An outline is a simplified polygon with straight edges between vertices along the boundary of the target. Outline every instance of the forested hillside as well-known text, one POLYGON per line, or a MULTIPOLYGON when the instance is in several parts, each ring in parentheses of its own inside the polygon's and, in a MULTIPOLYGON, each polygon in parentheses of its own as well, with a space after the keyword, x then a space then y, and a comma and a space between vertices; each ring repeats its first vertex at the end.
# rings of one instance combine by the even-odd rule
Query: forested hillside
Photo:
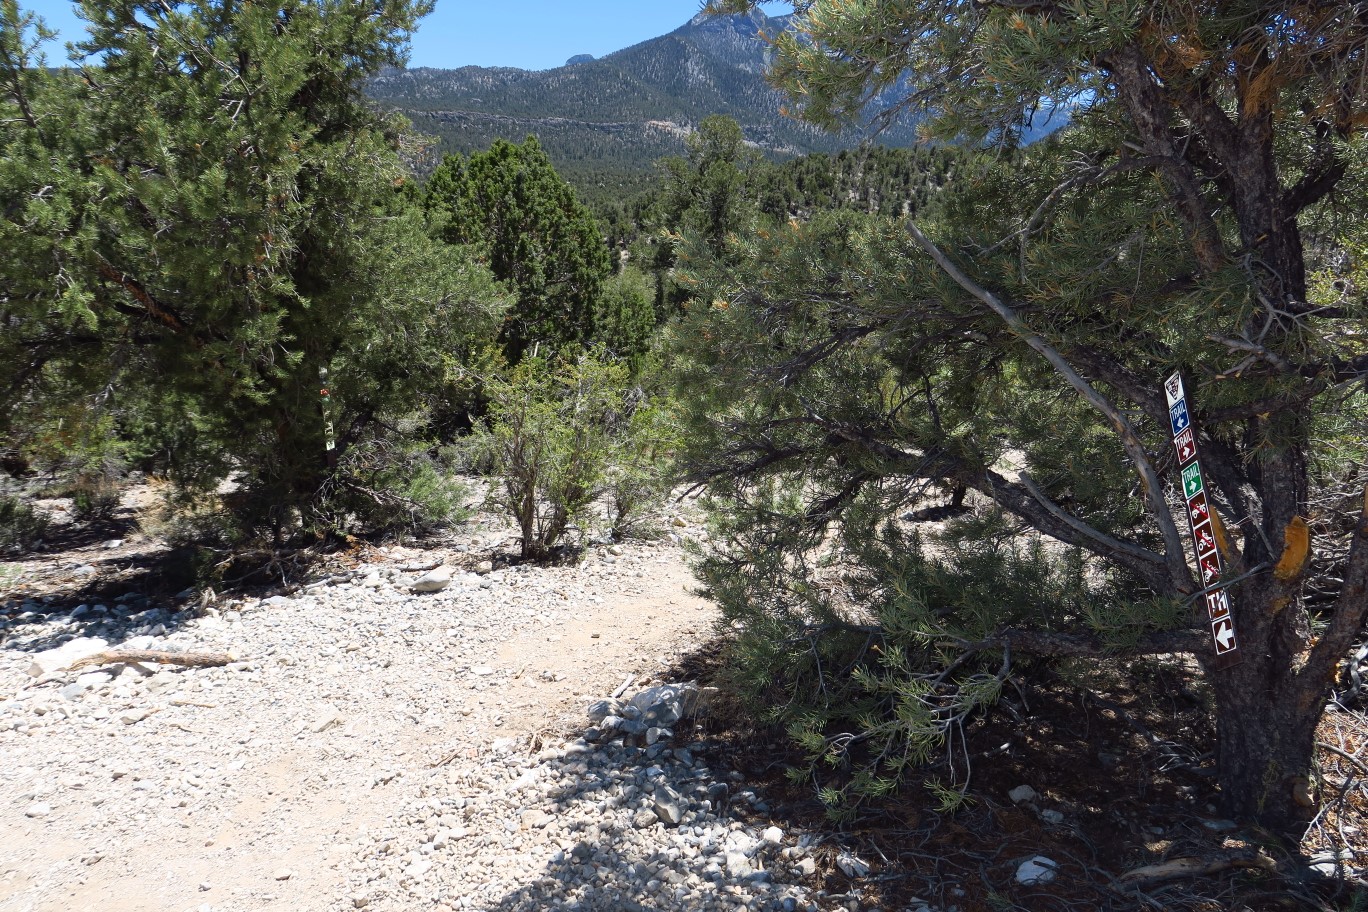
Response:
MULTIPOLYGON (((771 18, 759 11, 718 18, 701 15, 673 32, 592 61, 542 71, 490 68, 388 70, 368 81, 367 94, 412 119, 417 129, 438 139, 436 153, 484 151, 496 138, 519 138, 534 134, 567 179, 588 190, 641 186, 653 160, 683 151, 683 137, 709 115, 724 114, 740 122, 747 140, 772 156, 786 157, 812 151, 835 151, 857 144, 868 131, 857 127, 834 135, 782 114, 786 98, 765 81, 763 69, 770 50, 762 35, 775 35, 788 27, 788 20, 771 18)), ((905 146, 916 141, 910 120, 903 120, 878 137, 884 145, 905 146)))

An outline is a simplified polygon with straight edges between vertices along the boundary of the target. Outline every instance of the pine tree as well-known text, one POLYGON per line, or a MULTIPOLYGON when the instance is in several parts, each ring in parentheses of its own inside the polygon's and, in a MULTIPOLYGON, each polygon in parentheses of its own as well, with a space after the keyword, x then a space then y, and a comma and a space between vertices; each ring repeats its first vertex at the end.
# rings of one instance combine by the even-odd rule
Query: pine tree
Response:
MULTIPOLYGON (((1368 505, 1363 496, 1366 351, 1356 228, 1333 215, 1362 206, 1368 94, 1360 73, 1368 32, 1358 4, 956 2, 858 4, 819 0, 799 4, 798 30, 778 37, 774 72, 813 121, 832 126, 860 113, 871 92, 895 91, 924 113, 932 135, 1013 145, 1041 106, 1071 106, 1076 126, 964 182, 939 215, 906 225, 828 218, 752 244, 746 267, 716 281, 726 305, 698 313, 692 329, 698 426, 712 431, 697 448, 698 470, 734 498, 737 549, 709 577, 717 592, 765 617, 778 642, 795 621, 841 621, 797 575, 828 522, 844 529, 843 552, 898 650, 859 668, 894 706, 914 706, 923 696, 951 714, 974 702, 938 704, 921 689, 943 663, 991 649, 1053 656, 1190 652, 1201 662, 1215 697, 1219 779, 1228 814, 1291 834, 1314 813, 1311 770, 1315 733, 1338 665, 1368 619, 1368 505), (1164 378, 1182 371, 1231 612, 1187 559, 1188 499, 1198 483, 1175 450, 1164 378), (918 545, 898 518, 940 517, 975 508, 939 558, 918 545), (1003 544, 1013 525, 1060 543, 1056 552, 1003 544), (1036 587, 1015 585, 1043 560, 1053 566, 1036 587), (986 574, 1002 587, 967 588, 986 574), (1229 663, 1231 623, 1240 661, 1229 663)), ((910 716, 902 732, 924 737, 928 729, 910 716)))
POLYGON ((609 253, 597 223, 566 182, 559 176, 534 136, 519 144, 497 139, 486 153, 447 156, 428 182, 427 206, 436 234, 449 244, 469 246, 514 295, 516 301, 505 317, 501 336, 506 357, 515 362, 535 347, 555 352, 590 342, 594 335, 595 306, 610 270, 609 253))
POLYGON ((278 536, 316 507, 324 493, 359 483, 337 469, 387 412, 412 410, 440 382, 442 350, 456 349, 484 323, 495 296, 488 280, 425 235, 422 216, 401 186, 409 179, 398 153, 405 127, 376 113, 361 94, 362 80, 382 66, 401 62, 408 32, 432 3, 416 0, 293 0, 275 4, 83 0, 91 37, 79 45, 80 71, 45 72, 19 50, 27 28, 12 0, 4 0, 0 111, 6 166, 0 174, 0 246, 23 254, 0 262, 0 302, 22 356, 6 365, 6 404, 43 410, 48 395, 87 396, 101 409, 136 401, 166 418, 159 430, 171 472, 186 485, 210 487, 233 471, 241 471, 247 513, 278 536))

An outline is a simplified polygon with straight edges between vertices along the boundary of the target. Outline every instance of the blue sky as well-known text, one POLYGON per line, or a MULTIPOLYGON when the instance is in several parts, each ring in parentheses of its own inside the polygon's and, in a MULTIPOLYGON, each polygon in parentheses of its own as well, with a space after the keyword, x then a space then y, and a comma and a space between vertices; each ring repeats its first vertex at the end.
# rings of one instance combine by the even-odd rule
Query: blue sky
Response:
MULTIPOLYGON (((529 69, 543 69, 560 66, 572 55, 587 53, 597 57, 668 32, 685 23, 701 9, 701 0, 498 0, 437 0, 436 11, 423 21, 412 42, 411 66, 456 67, 465 65, 514 66, 529 69)), ((63 43, 83 37, 82 25, 68 0, 20 0, 21 8, 36 13, 60 33, 57 44, 47 50, 50 65, 64 62, 63 43)), ((787 3, 766 3, 771 15, 788 11, 787 3)))

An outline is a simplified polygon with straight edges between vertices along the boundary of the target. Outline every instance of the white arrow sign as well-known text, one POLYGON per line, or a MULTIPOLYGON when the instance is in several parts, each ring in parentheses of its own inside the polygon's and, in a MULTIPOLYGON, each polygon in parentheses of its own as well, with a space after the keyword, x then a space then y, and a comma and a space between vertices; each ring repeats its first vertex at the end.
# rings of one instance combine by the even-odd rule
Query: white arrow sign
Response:
POLYGON ((1219 652, 1225 653, 1234 647, 1235 635, 1229 618, 1225 618, 1213 623, 1213 635, 1219 652))

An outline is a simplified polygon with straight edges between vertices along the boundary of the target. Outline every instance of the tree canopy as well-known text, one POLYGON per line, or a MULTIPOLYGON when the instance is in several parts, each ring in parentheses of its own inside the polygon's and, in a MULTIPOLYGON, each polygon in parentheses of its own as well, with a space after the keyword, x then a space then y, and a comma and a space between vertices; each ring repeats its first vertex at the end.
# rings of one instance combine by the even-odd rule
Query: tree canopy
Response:
MULTIPOLYGON (((1215 695, 1220 780, 1229 813, 1287 832, 1310 816, 1310 752, 1336 667, 1368 617, 1368 508, 1362 486, 1367 365, 1358 228, 1345 216, 1363 204, 1368 23, 1358 5, 1212 4, 1179 2, 854 4, 817 0, 797 4, 797 30, 777 37, 773 75, 814 122, 831 125, 860 114, 876 92, 924 116, 928 135, 1011 144, 1040 106, 1068 106, 1074 126, 1024 152, 1005 155, 907 225, 846 216, 821 218, 732 246, 741 268, 701 275, 687 344, 694 362, 696 473, 731 501, 731 543, 708 563, 709 585, 766 639, 793 644, 792 629, 828 631, 832 651, 868 644, 868 618, 815 583, 816 558, 843 568, 889 642, 880 662, 855 660, 857 689, 899 713, 893 739, 916 745, 984 694, 981 665, 960 663, 988 649, 1059 655, 1188 651, 1202 661, 1215 695), (1242 660, 1231 668, 1216 660, 1204 592, 1184 549, 1187 523, 1162 381, 1177 370, 1186 378, 1242 660), (946 543, 929 550, 913 530, 917 520, 953 517, 946 543), (999 579, 976 599, 954 599, 946 579, 999 579), (1056 545, 1038 549, 1002 536, 1020 528, 1056 545), (1017 586, 1030 571, 1050 585, 1017 586)), ((823 741, 830 724, 872 725, 867 714, 835 723, 829 707, 795 723, 821 754, 849 741, 823 741)), ((797 676, 818 655, 769 646, 777 664, 797 676)))
POLYGON ((517 300, 505 316, 502 336, 505 352, 513 362, 539 343, 553 351, 590 341, 594 333, 595 307, 610 269, 609 254, 594 217, 555 170, 534 136, 518 145, 499 138, 487 151, 469 156, 448 155, 427 183, 427 206, 437 235, 450 244, 469 245, 498 278, 507 283, 517 300))
POLYGON ((80 6, 91 36, 77 47, 76 68, 49 71, 34 57, 35 23, 4 0, 0 33, 0 146, 0 243, 9 253, 0 265, 5 370, 0 430, 23 436, 70 401, 98 414, 138 407, 144 445, 164 451, 164 466, 186 485, 209 488, 239 469, 258 516, 279 533, 328 490, 358 483, 335 471, 388 413, 411 410, 441 382, 442 357, 488 324, 498 295, 487 276, 449 248, 426 241, 422 216, 402 187, 410 179, 400 157, 405 125, 377 113, 361 94, 361 82, 370 72, 402 62, 408 33, 432 4, 418 0, 295 0, 274 4, 86 0, 80 6))

